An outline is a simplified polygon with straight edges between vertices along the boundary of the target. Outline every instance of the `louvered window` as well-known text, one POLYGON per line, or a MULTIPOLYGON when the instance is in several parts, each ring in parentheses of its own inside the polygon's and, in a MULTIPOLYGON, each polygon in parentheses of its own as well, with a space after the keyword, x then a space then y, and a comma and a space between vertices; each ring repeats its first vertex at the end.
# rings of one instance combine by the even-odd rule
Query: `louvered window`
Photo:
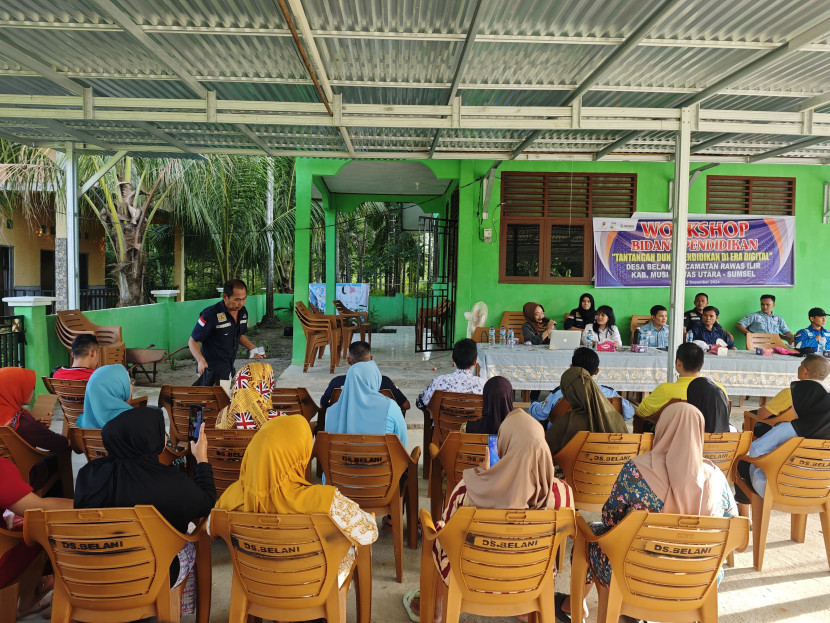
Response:
POLYGON ((629 217, 636 209, 636 174, 619 174, 503 172, 501 179, 500 281, 510 283, 590 283, 592 276, 592 217, 629 217))
POLYGON ((707 212, 711 214, 782 215, 795 215, 795 178, 767 177, 707 176, 707 212))

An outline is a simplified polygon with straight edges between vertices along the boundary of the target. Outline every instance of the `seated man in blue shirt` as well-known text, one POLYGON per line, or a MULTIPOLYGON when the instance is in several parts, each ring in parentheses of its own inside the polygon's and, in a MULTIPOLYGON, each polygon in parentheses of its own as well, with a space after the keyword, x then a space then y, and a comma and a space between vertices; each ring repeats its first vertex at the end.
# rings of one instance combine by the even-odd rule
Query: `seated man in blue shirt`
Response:
POLYGON ((716 344, 719 338, 725 343, 727 348, 734 350, 736 348, 732 339, 728 334, 717 322, 719 311, 715 306, 706 306, 703 310, 700 323, 693 326, 690 330, 692 332, 693 340, 701 340, 711 346, 716 344))
MULTIPOLYGON (((574 350, 571 367, 581 367, 594 377, 598 374, 600 361, 599 356, 595 351, 586 347, 579 347, 574 350)), ((546 422, 553 408, 562 398, 562 391, 558 386, 546 398, 544 402, 531 402, 529 413, 540 422, 546 422)), ((622 399, 622 414, 625 420, 633 419, 634 408, 629 401, 622 399)), ((619 395, 614 389, 603 385, 598 385, 604 396, 608 398, 618 397, 619 395)))
MULTIPOLYGON (((824 381, 830 373, 830 360, 816 354, 808 354, 797 370, 799 380, 790 384, 793 406, 798 418, 790 422, 780 422, 764 435, 752 442, 748 455, 753 458, 770 453, 793 437, 830 440, 830 393, 824 381)), ((765 492, 767 478, 762 470, 742 460, 738 465, 738 473, 746 482, 751 483, 753 490, 763 497, 765 492)), ((749 499, 740 489, 736 489, 736 499, 740 505, 749 505, 749 499)))
POLYGON ((802 354, 817 352, 818 342, 819 338, 823 338, 823 350, 827 350, 830 334, 824 327, 826 320, 826 313, 822 308, 814 307, 808 312, 808 316, 811 323, 809 327, 799 330, 795 336, 795 348, 801 350, 802 354))
POLYGON ((771 294, 763 294, 760 298, 761 310, 747 315, 735 325, 739 332, 745 335, 749 333, 764 333, 777 335, 781 335, 789 344, 793 344, 794 337, 783 318, 773 313, 773 309, 775 306, 775 296, 771 294))
POLYGON ((641 336, 646 336, 647 345, 651 347, 668 348, 669 330, 667 324, 667 308, 661 305, 655 305, 650 309, 651 320, 647 323, 635 331, 632 340, 633 345, 641 343, 641 336))

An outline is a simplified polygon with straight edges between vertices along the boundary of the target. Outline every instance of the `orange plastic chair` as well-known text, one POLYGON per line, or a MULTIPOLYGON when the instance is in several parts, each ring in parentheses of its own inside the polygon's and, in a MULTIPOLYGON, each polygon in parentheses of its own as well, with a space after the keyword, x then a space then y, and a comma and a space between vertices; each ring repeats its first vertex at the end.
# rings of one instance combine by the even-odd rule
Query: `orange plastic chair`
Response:
POLYGON ((452 307, 452 301, 443 301, 434 307, 419 310, 415 320, 416 347, 418 350, 422 349, 427 330, 432 333, 432 343, 440 349, 445 348, 444 326, 451 311, 452 307))
MULTIPOLYGON (((473 394, 453 392, 439 390, 434 392, 428 404, 424 410, 424 445, 428 440, 440 448, 451 431, 458 431, 464 422, 481 419, 483 406, 483 398, 481 394, 473 394)), ((425 454, 423 478, 429 478, 431 466, 431 461, 425 454)))
POLYGON ((221 429, 204 429, 208 439, 208 462, 213 470, 215 484, 217 492, 217 496, 221 496, 228 487, 239 479, 242 460, 247 447, 257 430, 221 429))
POLYGON ((303 302, 295 301, 295 312, 300 322, 306 337, 306 347, 303 372, 307 372, 309 367, 313 367, 315 359, 322 357, 324 350, 328 345, 330 354, 330 374, 334 373, 335 368, 339 363, 339 352, 341 332, 337 330, 336 324, 323 315, 313 314, 303 302))
MULTIPOLYGON (((82 454, 90 461, 107 456, 108 453, 103 443, 101 433, 101 429, 86 429, 73 426, 69 428, 68 436, 72 449, 75 453, 82 454)), ((159 457, 159 462, 165 465, 169 465, 177 456, 166 445, 159 457)))
POLYGON ((746 341, 746 350, 753 350, 759 347, 764 348, 789 347, 778 334, 760 333, 748 333, 745 335, 746 341))
MULTIPOLYGON (((287 415, 300 414, 309 422, 320 413, 320 408, 313 399, 306 388, 302 387, 278 387, 273 390, 271 398, 273 408, 286 414, 287 415)), ((312 430, 314 433, 314 426, 312 430)))
MULTIPOLYGON (((33 560, 27 568, 0 589, 0 623, 16 623, 19 600, 22 590, 30 590, 40 581, 44 570, 45 560, 45 554, 40 553, 33 560)), ((4 556, 9 551, 23 541, 23 533, 19 531, 13 531, 0 527, 0 557, 4 556)))
POLYGON ((633 457, 651 450, 653 439, 653 434, 591 433, 587 431, 579 431, 552 459, 562 468, 567 484, 572 487, 574 495, 574 507, 579 510, 592 511, 601 511, 624 464, 633 457))
POLYGON ((186 456, 188 449, 188 433, 190 409, 190 405, 199 405, 203 407, 203 418, 206 430, 215 428, 216 419, 219 412, 230 404, 230 400, 226 392, 220 387, 181 386, 163 385, 158 398, 158 405, 166 410, 170 421, 169 434, 172 445, 177 448, 176 457, 186 456))
POLYGON ((791 540, 800 543, 804 543, 807 514, 819 513, 827 558, 830 564, 830 441, 806 439, 798 437, 789 440, 768 454, 754 458, 739 456, 738 461, 746 461, 762 469, 767 478, 766 488, 763 497, 757 494, 748 483, 741 478, 735 479, 735 484, 746 493, 751 502, 753 523, 753 563, 756 570, 762 571, 765 547, 771 511, 776 510, 791 514, 791 540))
POLYGON ((229 548, 233 569, 229 623, 246 623, 251 616, 261 619, 299 621, 324 618, 330 623, 346 623, 346 598, 351 580, 355 582, 358 623, 369 623, 371 619, 371 546, 357 546, 356 561, 342 587, 338 589, 338 569, 352 544, 327 514, 296 515, 256 514, 213 509, 211 516, 211 536, 223 539, 229 548))
POLYGON ((84 621, 91 623, 116 623, 156 616, 161 621, 174 623, 179 621, 181 594, 184 583, 172 591, 169 587, 169 565, 180 549, 188 542, 197 543, 198 550, 195 568, 197 581, 197 622, 205 623, 209 620, 211 586, 210 543, 202 529, 192 536, 179 533, 151 506, 140 505, 133 508, 118 508, 74 510, 27 510, 24 520, 24 537, 27 544, 40 544, 48 554, 55 572, 54 595, 52 605, 52 622, 84 621))
POLYGON ((49 392, 57 395, 60 406, 63 412, 64 419, 63 434, 66 435, 70 426, 75 426, 77 419, 83 411, 83 406, 87 380, 71 380, 42 377, 43 384, 49 392))
POLYGON ((575 541, 571 575, 571 601, 575 604, 582 604, 588 565, 588 542, 597 542, 608 559, 613 571, 609 587, 604 587, 597 583, 599 598, 597 623, 616 623, 621 614, 652 621, 717 623, 718 617, 718 601, 717 580, 721 566, 728 553, 747 546, 750 522, 744 517, 726 518, 633 511, 611 530, 602 535, 594 535, 586 521, 578 513, 576 520, 578 529, 575 541))
POLYGON ((326 477, 326 482, 338 488, 341 493, 358 504, 364 511, 391 515, 396 573, 396 579, 401 584, 403 575, 403 528, 402 505, 406 506, 408 535, 408 544, 411 549, 417 549, 417 524, 416 517, 418 505, 417 464, 420 453, 420 446, 408 454, 397 436, 392 434, 378 435, 358 435, 336 434, 320 431, 316 437, 313 451, 326 477), (405 476, 405 492, 401 493, 401 482, 405 476))
MULTIPOLYGON (((353 311, 348 308, 339 300, 334 300, 334 306, 340 316, 347 321, 355 320, 355 328, 359 331, 361 341, 365 341, 368 333, 368 342, 370 346, 372 337, 371 328, 371 324, 368 317, 368 312, 364 311, 353 311)), ((348 344, 346 344, 343 354, 344 358, 347 353, 348 344)))
POLYGON ((768 418, 762 418, 755 412, 748 410, 744 410, 744 419, 743 430, 751 433, 754 440, 754 428, 755 424, 760 422, 772 426, 781 422, 789 422, 798 418, 791 406, 776 416, 768 418))
POLYGON ((64 345, 71 350, 72 340, 80 334, 94 334, 100 345, 110 345, 123 342, 121 326, 103 326, 93 323, 79 310, 63 310, 57 312, 56 332, 64 345), (67 341, 63 340, 68 337, 72 337, 67 341))
MULTIPOLYGON (((552 422, 568 413, 571 409, 571 406, 568 400, 563 397, 558 401, 549 414, 548 421, 552 422)), ((617 397, 607 398, 607 399, 612 406, 618 413, 622 414, 622 396, 615 396, 617 397)))
POLYGON ((443 622, 457 623, 461 612, 492 617, 505 617, 538 612, 534 619, 547 623, 554 621, 554 553, 565 544, 565 539, 574 534, 574 510, 569 508, 554 510, 501 510, 460 507, 440 531, 436 531, 432 518, 423 508, 420 512, 423 540, 421 559, 420 600, 421 622, 433 623, 434 601, 437 591, 443 595, 443 622), (436 538, 449 558, 449 585, 444 584, 433 560, 433 543, 436 538))
POLYGON ((446 504, 446 499, 462 478, 463 470, 481 465, 488 457, 489 436, 485 434, 474 434, 451 431, 440 448, 433 443, 429 444, 429 449, 432 466, 429 482, 430 512, 433 517, 440 517, 442 511, 446 504), (442 493, 444 476, 446 475, 446 494, 442 493))
POLYGON ((500 326, 505 326, 508 331, 511 327, 514 331, 514 336, 521 341, 522 335, 522 326, 526 321, 526 320, 522 311, 505 311, 502 316, 500 326))
POLYGON ((65 451, 57 452, 47 452, 34 447, 29 444, 14 430, 7 426, 0 426, 0 457, 6 458, 14 463, 26 483, 30 484, 30 472, 36 465, 49 458, 56 457, 58 469, 35 493, 43 497, 57 481, 61 480, 63 497, 74 498, 73 473, 71 463, 71 451, 68 446, 65 451))

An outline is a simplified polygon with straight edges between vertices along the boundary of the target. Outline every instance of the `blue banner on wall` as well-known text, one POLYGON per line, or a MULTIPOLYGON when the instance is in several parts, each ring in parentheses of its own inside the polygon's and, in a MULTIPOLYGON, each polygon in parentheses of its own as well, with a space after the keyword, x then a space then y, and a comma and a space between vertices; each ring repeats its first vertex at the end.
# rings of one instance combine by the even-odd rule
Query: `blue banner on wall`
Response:
MULTIPOLYGON (((766 286, 789 287, 794 286, 794 254, 795 216, 740 216, 690 215, 687 233, 686 286, 714 286, 747 287, 766 286)), ((672 221, 663 214, 637 214, 631 218, 593 218, 595 287, 665 287, 670 285, 670 265, 672 254, 672 221)))

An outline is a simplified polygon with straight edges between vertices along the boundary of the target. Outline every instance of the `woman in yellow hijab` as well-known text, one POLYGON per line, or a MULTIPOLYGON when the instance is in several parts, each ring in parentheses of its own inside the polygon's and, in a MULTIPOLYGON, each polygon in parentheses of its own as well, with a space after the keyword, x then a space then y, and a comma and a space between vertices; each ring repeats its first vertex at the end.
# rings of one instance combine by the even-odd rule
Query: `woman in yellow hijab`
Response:
POLYGON ((271 398, 275 385, 275 380, 273 370, 270 364, 258 363, 249 363, 242 367, 236 375, 234 379, 231 391, 231 404, 218 414, 216 428, 221 429, 259 429, 269 420, 283 413, 273 409, 271 398))
MULTIPOLYGON (((378 537, 377 524, 372 516, 364 511, 354 502, 342 495, 332 486, 310 484, 305 478, 305 469, 311 457, 313 442, 311 430, 307 421, 299 414, 270 419, 252 439, 243 457, 239 480, 226 489, 216 505, 217 509, 261 513, 298 514, 327 513, 345 536, 358 546, 372 544, 378 537)), ((355 555, 353 547, 341 563, 338 575, 339 586, 344 582, 353 563, 355 555)))

